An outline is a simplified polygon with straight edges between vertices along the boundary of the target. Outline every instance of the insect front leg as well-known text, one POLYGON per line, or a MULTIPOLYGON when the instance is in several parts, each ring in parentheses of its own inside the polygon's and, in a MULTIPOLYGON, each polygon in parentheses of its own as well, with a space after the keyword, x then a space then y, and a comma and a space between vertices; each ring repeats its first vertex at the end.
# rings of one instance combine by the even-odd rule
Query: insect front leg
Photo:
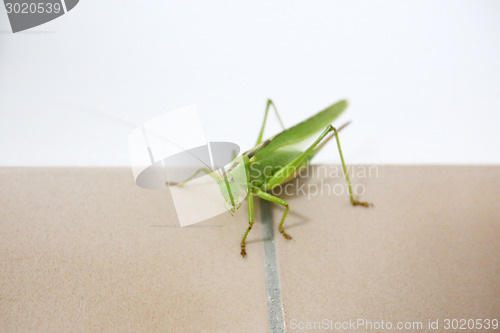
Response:
POLYGON ((170 182, 168 182, 167 180, 166 185, 172 186, 176 185, 180 187, 184 186, 186 183, 194 179, 200 172, 204 172, 207 175, 211 175, 213 171, 207 168, 200 168, 191 176, 185 180, 180 183, 170 182))
POLYGON ((262 199, 275 203, 279 204, 285 207, 285 210, 278 228, 280 232, 286 239, 290 240, 293 238, 285 232, 284 229, 283 225, 286 217, 289 211, 289 204, 287 201, 260 190, 257 192, 257 196, 262 199))
POLYGON ((246 239, 249 233, 253 226, 254 222, 254 209, 253 194, 249 193, 247 197, 248 206, 249 224, 247 229, 241 241, 241 256, 244 257, 246 256, 246 239))
POLYGON ((268 112, 271 106, 272 105, 276 115, 284 131, 285 127, 276 107, 274 103, 271 99, 268 99, 267 101, 264 119, 261 128, 258 139, 257 140, 256 145, 260 144, 262 141, 264 131, 268 115, 268 112))

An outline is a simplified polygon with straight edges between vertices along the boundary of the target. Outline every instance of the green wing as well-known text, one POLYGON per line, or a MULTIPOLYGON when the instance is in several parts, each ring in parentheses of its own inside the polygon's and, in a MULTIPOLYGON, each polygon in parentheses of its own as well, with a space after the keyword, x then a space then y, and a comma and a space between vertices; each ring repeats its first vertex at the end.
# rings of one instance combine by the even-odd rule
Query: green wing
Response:
POLYGON ((315 135, 322 131, 330 124, 347 108, 348 103, 345 99, 330 106, 300 123, 290 128, 283 131, 271 138, 263 142, 249 151, 245 153, 249 158, 255 160, 261 160, 278 149, 286 146, 298 143, 315 135))

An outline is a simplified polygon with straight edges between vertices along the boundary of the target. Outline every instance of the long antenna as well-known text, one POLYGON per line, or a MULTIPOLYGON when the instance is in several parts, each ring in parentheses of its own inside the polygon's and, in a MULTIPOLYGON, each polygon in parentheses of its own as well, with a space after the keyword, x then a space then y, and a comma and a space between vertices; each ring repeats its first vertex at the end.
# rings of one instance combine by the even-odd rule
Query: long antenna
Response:
MULTIPOLYGON (((139 126, 133 123, 116 116, 108 114, 104 112, 88 108, 83 108, 78 106, 66 104, 67 103, 58 102, 53 104, 57 106, 85 114, 89 114, 121 125, 130 128, 135 129, 139 126)), ((147 134, 148 134, 166 142, 175 146, 183 150, 195 158, 213 172, 215 172, 212 167, 207 164, 184 147, 176 143, 171 141, 160 135, 156 133, 148 131, 147 134)), ((147 146, 149 156, 153 165, 155 163, 149 143, 148 138, 147 140, 146 132, 143 126, 140 126, 143 134, 145 138, 147 146)))

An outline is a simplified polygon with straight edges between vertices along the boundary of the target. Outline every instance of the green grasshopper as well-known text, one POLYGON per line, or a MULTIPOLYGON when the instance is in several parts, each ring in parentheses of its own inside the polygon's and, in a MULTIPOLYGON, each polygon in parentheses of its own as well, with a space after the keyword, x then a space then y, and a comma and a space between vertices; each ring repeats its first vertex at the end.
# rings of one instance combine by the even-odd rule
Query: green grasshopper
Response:
MULTIPOLYGON (((289 202, 269 193, 276 187, 297 177, 302 169, 307 167, 312 158, 318 153, 331 138, 335 136, 345 177, 347 182, 351 204, 355 206, 371 207, 371 203, 354 200, 351 184, 342 152, 338 135, 339 130, 343 129, 347 124, 337 129, 330 124, 348 107, 347 101, 343 100, 332 105, 311 117, 292 127, 285 129, 274 102, 269 99, 266 106, 264 120, 256 144, 252 149, 245 152, 231 165, 227 171, 223 169, 221 173, 209 173, 217 182, 226 203, 227 210, 232 214, 241 206, 240 198, 247 197, 248 205, 249 224, 241 240, 241 256, 246 257, 246 239, 254 224, 254 196, 284 206, 285 210, 278 228, 280 232, 286 239, 290 240, 291 236, 285 232, 284 223, 289 210, 289 202), (271 105, 282 127, 283 131, 264 141, 262 139, 267 119, 271 105), (304 150, 297 149, 293 146, 317 135, 317 139, 304 150), (235 174, 243 174, 247 174, 244 180, 235 174)), ((208 174, 211 170, 201 169, 183 183, 193 178, 201 171, 208 174)))
POLYGON ((255 147, 242 154, 242 161, 235 162, 224 175, 224 180, 220 176, 217 180, 225 201, 231 205, 230 212, 234 213, 241 203, 236 199, 237 191, 245 185, 248 190, 248 207, 249 223, 241 241, 241 256, 246 257, 246 239, 254 223, 254 196, 284 206, 285 210, 278 228, 280 232, 289 241, 292 237, 284 231, 284 222, 289 211, 289 203, 284 200, 269 193, 278 186, 296 177, 300 172, 324 146, 331 138, 335 136, 346 180, 348 185, 350 200, 352 205, 367 207, 372 206, 372 204, 355 200, 353 194, 351 184, 342 152, 338 135, 338 130, 330 124, 348 107, 347 101, 343 100, 332 105, 313 116, 290 128, 285 129, 274 102, 270 98, 267 102, 263 123, 255 147), (283 131, 264 141, 262 139, 269 111, 272 106, 282 127, 283 131), (230 176, 236 169, 245 167, 248 184, 242 184, 237 184, 235 177, 230 176), (319 134, 315 141, 303 151, 288 147, 319 134), (332 131, 334 135, 328 136, 332 131))

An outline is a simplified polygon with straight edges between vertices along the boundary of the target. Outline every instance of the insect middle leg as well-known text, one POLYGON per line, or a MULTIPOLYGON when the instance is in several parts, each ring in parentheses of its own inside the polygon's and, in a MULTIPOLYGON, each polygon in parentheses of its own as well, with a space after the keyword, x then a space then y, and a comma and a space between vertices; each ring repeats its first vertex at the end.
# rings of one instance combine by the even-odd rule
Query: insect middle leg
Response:
POLYGON ((262 199, 275 203, 279 204, 285 207, 285 210, 280 223, 278 229, 283 236, 289 240, 293 238, 285 232, 283 226, 285 219, 288 214, 289 210, 289 203, 286 201, 280 198, 260 190, 257 191, 257 196, 262 199))
MULTIPOLYGON (((283 225, 285 219, 289 211, 289 206, 288 202, 284 200, 263 191, 256 189, 256 195, 260 198, 265 200, 283 205, 285 207, 285 211, 282 217, 281 221, 279 225, 279 230, 283 235, 286 239, 290 240, 291 236, 287 234, 284 230, 283 225)), ((249 225, 241 241, 241 254, 244 258, 246 255, 246 239, 248 235, 254 224, 254 211, 253 194, 249 194, 248 197, 249 221, 249 225)))

